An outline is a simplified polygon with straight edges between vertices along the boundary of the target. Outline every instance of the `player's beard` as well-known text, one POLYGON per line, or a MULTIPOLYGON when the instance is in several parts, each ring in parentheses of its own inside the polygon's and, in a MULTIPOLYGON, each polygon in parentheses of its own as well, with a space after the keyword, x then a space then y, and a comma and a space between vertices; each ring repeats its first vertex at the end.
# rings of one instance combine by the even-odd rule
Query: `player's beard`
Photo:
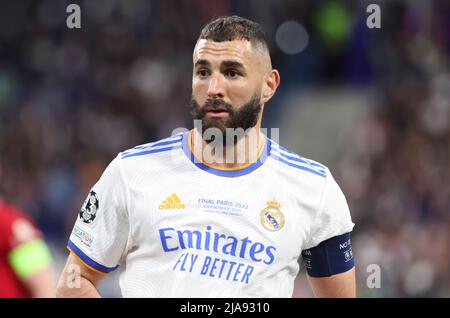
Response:
MULTIPOLYGON (((190 104, 191 108, 191 114, 194 120, 201 120, 203 133, 210 128, 215 128, 221 131, 223 138, 223 145, 226 146, 226 129, 231 128, 234 130, 241 128, 245 131, 250 128, 254 127, 256 124, 262 108, 260 104, 260 93, 256 92, 249 101, 240 107, 237 108, 230 104, 225 102, 221 99, 208 99, 201 107, 192 95, 190 104), (208 111, 219 110, 219 109, 228 112, 228 116, 224 118, 215 118, 207 116, 208 111)), ((239 139, 243 137, 243 135, 237 135, 237 139, 234 139, 235 145, 239 139)), ((204 140, 209 143, 215 139, 213 139, 204 140)))

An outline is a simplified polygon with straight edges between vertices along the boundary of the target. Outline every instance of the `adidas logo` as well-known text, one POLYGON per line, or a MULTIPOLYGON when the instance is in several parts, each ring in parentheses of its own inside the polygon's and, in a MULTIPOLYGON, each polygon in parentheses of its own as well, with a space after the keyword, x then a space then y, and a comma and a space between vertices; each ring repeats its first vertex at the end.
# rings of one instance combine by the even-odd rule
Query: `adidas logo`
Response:
POLYGON ((174 209, 183 209, 185 208, 185 204, 181 203, 180 198, 179 200, 178 196, 174 193, 171 195, 159 205, 159 209, 161 210, 174 209))

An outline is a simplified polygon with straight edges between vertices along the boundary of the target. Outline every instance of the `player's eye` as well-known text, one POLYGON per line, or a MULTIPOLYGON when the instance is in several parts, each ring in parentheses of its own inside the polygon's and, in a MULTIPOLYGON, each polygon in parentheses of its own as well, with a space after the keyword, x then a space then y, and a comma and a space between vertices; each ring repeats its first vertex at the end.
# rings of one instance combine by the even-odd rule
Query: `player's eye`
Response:
POLYGON ((234 78, 238 77, 241 74, 235 70, 229 70, 227 71, 226 71, 225 75, 229 77, 234 78))
POLYGON ((205 77, 209 74, 208 70, 204 69, 200 69, 197 71, 197 75, 199 75, 201 77, 205 77))

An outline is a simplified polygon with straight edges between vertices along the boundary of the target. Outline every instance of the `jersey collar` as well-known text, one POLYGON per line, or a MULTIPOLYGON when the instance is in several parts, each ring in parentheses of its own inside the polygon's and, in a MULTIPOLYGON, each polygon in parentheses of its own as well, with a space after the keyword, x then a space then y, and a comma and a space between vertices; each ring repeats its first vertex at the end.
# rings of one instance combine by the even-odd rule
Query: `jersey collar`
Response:
POLYGON ((193 133, 193 129, 184 133, 183 134, 182 143, 182 147, 185 154, 192 163, 202 170, 215 175, 223 177, 237 177, 242 176, 248 174, 262 166, 269 154, 270 150, 270 139, 264 136, 264 145, 260 152, 256 161, 238 167, 230 168, 225 168, 212 165, 204 162, 193 154, 191 140, 191 134, 193 133))

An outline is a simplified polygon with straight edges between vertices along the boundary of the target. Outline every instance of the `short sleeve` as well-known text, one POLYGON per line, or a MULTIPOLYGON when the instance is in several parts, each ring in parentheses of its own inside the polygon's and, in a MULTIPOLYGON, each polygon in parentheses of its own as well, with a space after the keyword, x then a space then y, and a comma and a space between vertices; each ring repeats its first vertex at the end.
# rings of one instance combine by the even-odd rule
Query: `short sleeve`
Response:
POLYGON ((120 158, 116 157, 109 165, 104 172, 99 180, 90 191, 78 214, 77 220, 69 239, 68 244, 68 249, 80 259, 87 266, 95 271, 103 273, 108 273, 116 269, 125 250, 128 238, 129 228, 128 212, 126 207, 127 197, 126 187, 120 169, 120 158))
POLYGON ((318 210, 313 222, 309 238, 309 239, 302 249, 308 249, 316 246, 326 240, 336 236, 351 232, 354 226, 354 224, 351 219, 350 211, 344 194, 332 175, 328 169, 327 170, 325 184, 318 210))

